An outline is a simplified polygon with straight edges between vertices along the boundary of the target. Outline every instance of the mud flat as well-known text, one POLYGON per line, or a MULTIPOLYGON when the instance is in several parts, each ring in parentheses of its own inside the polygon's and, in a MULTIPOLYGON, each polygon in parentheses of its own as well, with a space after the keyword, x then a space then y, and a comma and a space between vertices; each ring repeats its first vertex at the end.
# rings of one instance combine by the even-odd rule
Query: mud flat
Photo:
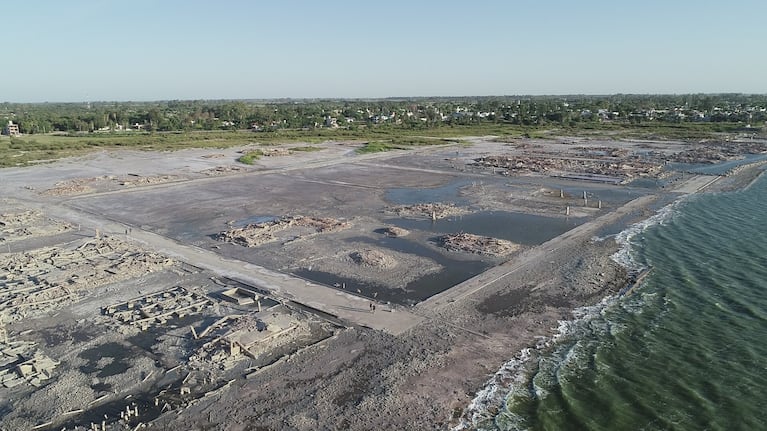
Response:
MULTIPOLYGON (((350 279, 360 283, 375 286, 378 290, 387 289, 405 289, 407 285, 429 274, 437 273, 444 267, 430 258, 410 253, 405 253, 389 249, 369 248, 371 243, 353 243, 351 248, 345 248, 336 255, 327 258, 312 260, 311 269, 301 272, 302 276, 313 279, 313 272, 321 272, 327 274, 334 274, 338 280, 331 283, 336 287, 347 288, 343 279, 350 279)), ((374 298, 378 296, 375 292, 371 292, 366 295, 374 298)), ((355 291, 356 287, 349 284, 348 289, 355 291)))

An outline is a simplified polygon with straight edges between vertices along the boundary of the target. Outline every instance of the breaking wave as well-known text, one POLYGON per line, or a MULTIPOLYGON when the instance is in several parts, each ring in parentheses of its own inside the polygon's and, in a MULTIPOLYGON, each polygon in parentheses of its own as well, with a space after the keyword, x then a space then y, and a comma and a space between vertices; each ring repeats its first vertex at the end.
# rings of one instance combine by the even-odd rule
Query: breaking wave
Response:
POLYGON ((611 256, 613 260, 630 271, 640 271, 646 268, 634 258, 633 238, 642 233, 652 226, 661 225, 672 219, 679 206, 684 202, 685 198, 682 198, 667 205, 660 209, 652 216, 646 219, 631 225, 626 229, 616 235, 615 240, 619 245, 619 250, 611 256))
MULTIPOLYGON (((604 318, 606 310, 619 303, 620 294, 606 296, 598 304, 576 308, 572 311, 573 320, 559 320, 556 334, 550 337, 539 337, 535 347, 524 349, 500 367, 498 371, 489 379, 464 410, 461 421, 452 431, 476 430, 525 430, 524 418, 505 408, 510 400, 524 398, 542 398, 547 396, 547 383, 535 380, 550 375, 559 375, 559 372, 541 372, 542 368, 553 369, 566 369, 570 367, 578 367, 584 357, 590 357, 595 347, 592 342, 586 342, 586 334, 618 333, 621 328, 604 318), (546 357, 542 356, 543 350, 555 349, 546 357)), ((633 251, 635 237, 653 226, 665 223, 673 217, 678 206, 684 199, 680 199, 660 209, 653 216, 631 225, 616 235, 615 240, 619 245, 619 250, 610 257, 629 271, 637 272, 646 268, 634 258, 633 251)))

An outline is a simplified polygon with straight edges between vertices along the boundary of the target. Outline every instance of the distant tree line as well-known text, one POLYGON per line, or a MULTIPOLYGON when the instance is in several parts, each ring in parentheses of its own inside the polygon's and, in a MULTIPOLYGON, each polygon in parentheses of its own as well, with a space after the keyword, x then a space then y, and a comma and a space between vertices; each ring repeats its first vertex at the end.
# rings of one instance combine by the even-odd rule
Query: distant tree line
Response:
POLYGON ((254 100, 52 103, 30 104, 0 103, 0 116, 17 123, 23 135, 56 132, 117 132, 131 130, 169 132, 174 131, 244 129, 267 131, 279 129, 389 127, 416 129, 488 123, 500 123, 530 126, 551 125, 574 127, 600 122, 638 123, 649 122, 723 122, 748 124, 761 127, 767 120, 767 95, 722 94, 652 95, 629 95, 619 94, 604 96, 524 96, 355 100, 254 100))

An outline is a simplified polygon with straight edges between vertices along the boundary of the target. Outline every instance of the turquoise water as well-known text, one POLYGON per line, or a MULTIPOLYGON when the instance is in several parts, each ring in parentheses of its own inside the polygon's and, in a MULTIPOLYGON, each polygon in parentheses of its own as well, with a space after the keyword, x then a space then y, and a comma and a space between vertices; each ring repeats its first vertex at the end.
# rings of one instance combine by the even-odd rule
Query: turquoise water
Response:
POLYGON ((614 299, 598 307, 583 311, 584 317, 568 324, 552 353, 528 361, 534 372, 503 389, 506 401, 500 412, 474 424, 473 429, 573 430, 767 430, 767 177, 763 176, 751 188, 738 192, 695 196, 675 205, 661 223, 647 228, 632 238, 630 252, 632 265, 653 267, 653 272, 632 295, 614 299))

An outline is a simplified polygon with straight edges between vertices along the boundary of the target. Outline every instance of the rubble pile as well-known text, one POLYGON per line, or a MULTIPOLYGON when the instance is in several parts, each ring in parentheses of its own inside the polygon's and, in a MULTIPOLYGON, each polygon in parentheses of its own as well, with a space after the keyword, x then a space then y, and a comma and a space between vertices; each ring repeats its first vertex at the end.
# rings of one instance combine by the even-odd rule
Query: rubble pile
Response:
POLYGON ((392 256, 377 250, 366 249, 368 250, 356 251, 348 254, 352 261, 359 265, 383 269, 391 268, 397 265, 397 261, 392 256))
POLYGON ((53 360, 35 348, 35 342, 8 340, 4 329, 0 329, 0 385, 11 388, 26 382, 36 387, 42 386, 43 382, 51 378, 54 369, 59 363, 53 360))
POLYGON ((650 160, 633 157, 625 157, 619 160, 608 160, 578 159, 559 157, 499 156, 487 156, 475 159, 473 165, 481 167, 501 168, 504 175, 537 173, 546 174, 583 174, 617 178, 625 182, 636 177, 658 175, 664 163, 656 160, 650 160))
POLYGON ((42 192, 43 195, 52 196, 69 196, 90 193, 105 190, 119 189, 119 187, 130 187, 157 184, 169 182, 177 180, 179 177, 175 175, 165 175, 143 176, 136 174, 129 174, 124 176, 119 176, 107 175, 98 177, 82 178, 76 178, 55 183, 55 186, 42 192))
MULTIPOLYGON (((290 343, 310 331, 308 322, 298 320, 289 314, 280 312, 274 312, 258 317, 254 315, 236 316, 233 320, 229 320, 223 328, 209 334, 210 341, 206 342, 190 356, 189 363, 196 367, 212 367, 222 369, 228 369, 232 367, 240 360, 245 358, 258 359, 265 353, 290 343)), ((219 326, 216 322, 213 326, 219 326)))
POLYGON ((719 148, 705 147, 698 147, 675 154, 669 158, 670 161, 679 163, 698 164, 712 164, 723 161, 739 158, 734 155, 728 155, 727 152, 723 151, 719 148))
POLYGON ((189 291, 180 285, 171 289, 129 300, 121 303, 108 306, 103 309, 103 314, 114 318, 122 323, 134 325, 144 330, 151 326, 165 324, 170 318, 180 318, 187 315, 196 314, 211 305, 211 301, 201 294, 189 291))
POLYGON ((65 223, 57 222, 45 219, 40 211, 18 211, 20 212, 7 213, 0 215, 0 243, 9 242, 35 237, 53 235, 65 232, 72 229, 72 225, 65 223))
POLYGON ((300 216, 284 216, 275 220, 249 224, 241 228, 236 228, 218 233, 218 240, 247 247, 254 247, 269 242, 275 241, 279 238, 275 235, 282 232, 284 237, 293 236, 292 240, 320 233, 332 232, 342 230, 352 225, 348 222, 331 218, 300 216))
MULTIPOLYGON (((103 178, 79 178, 70 180, 56 182, 53 188, 43 191, 42 194, 49 196, 68 196, 89 193, 95 190, 91 185, 103 178)), ((102 177, 107 178, 109 177, 102 177)))
POLYGON ((46 311, 78 296, 80 291, 97 287, 137 277, 164 269, 174 264, 174 261, 160 254, 138 250, 128 244, 111 237, 103 237, 77 241, 65 247, 48 247, 22 253, 0 254, 0 309, 5 310, 11 320, 19 320, 32 311, 46 311))
POLYGON ((519 156, 504 156, 499 155, 495 156, 487 156, 474 159, 472 165, 482 167, 502 168, 517 173, 544 173, 556 168, 556 163, 555 159, 538 158, 519 156))
POLYGON ((744 154, 757 154, 767 152, 767 143, 758 142, 732 142, 700 145, 672 155, 665 159, 672 162, 695 164, 712 164, 724 161, 742 159, 744 154))
POLYGON ((240 172, 244 171, 244 169, 238 166, 219 166, 211 168, 199 172, 208 176, 222 176, 240 172))
POLYGON ((572 148, 574 149, 580 157, 600 157, 625 158, 630 157, 632 153, 628 149, 602 146, 598 147, 592 147, 580 146, 572 148))
POLYGON ((509 241, 490 237, 481 236, 465 233, 442 235, 438 240, 439 245, 452 252, 463 252, 491 256, 503 256, 516 251, 519 247, 518 245, 509 241))
POLYGON ((261 147, 260 150, 263 156, 270 157, 287 156, 292 154, 291 150, 284 148, 265 148, 261 147))
POLYGON ((126 177, 122 177, 117 179, 118 184, 122 186, 141 186, 148 185, 165 183, 177 180, 179 177, 175 175, 161 175, 149 176, 129 175, 126 177))
POLYGON ((399 227, 393 226, 389 226, 391 227, 388 227, 383 230, 383 234, 384 234, 390 237, 402 237, 407 235, 411 232, 407 230, 399 227))
POLYGON ((425 217, 435 219, 440 219, 452 216, 462 215, 469 212, 464 208, 458 207, 451 203, 422 203, 418 204, 398 206, 390 209, 390 211, 395 213, 399 216, 404 217, 425 217))
POLYGON ((30 210, 13 213, 0 214, 0 227, 12 227, 23 226, 36 223, 42 220, 42 213, 39 211, 30 210))
POLYGON ((258 319, 254 316, 245 316, 230 327, 224 338, 227 342, 239 344, 243 349, 242 353, 253 358, 257 358, 262 354, 289 343, 295 340, 303 334, 307 334, 310 330, 308 321, 300 320, 293 315, 285 312, 263 313, 258 319))

